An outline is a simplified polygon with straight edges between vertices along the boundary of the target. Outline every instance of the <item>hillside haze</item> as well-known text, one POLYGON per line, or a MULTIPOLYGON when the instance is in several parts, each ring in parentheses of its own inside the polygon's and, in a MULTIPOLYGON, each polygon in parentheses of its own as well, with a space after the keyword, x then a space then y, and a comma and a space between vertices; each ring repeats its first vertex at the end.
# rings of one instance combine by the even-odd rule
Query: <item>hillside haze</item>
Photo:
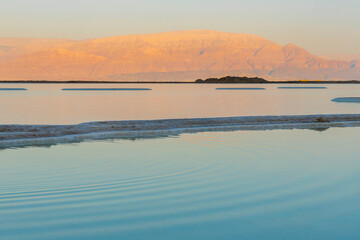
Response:
POLYGON ((350 61, 329 60, 312 55, 305 50, 292 44, 283 46, 263 38, 247 34, 238 34, 204 30, 198 31, 183 31, 154 34, 121 36, 97 39, 78 41, 55 39, 0 39, 0 80, 74 80, 149 81, 192 81, 198 78, 217 77, 227 75, 256 76, 271 80, 296 80, 300 79, 321 80, 351 80, 360 79, 360 61, 355 59, 350 61))

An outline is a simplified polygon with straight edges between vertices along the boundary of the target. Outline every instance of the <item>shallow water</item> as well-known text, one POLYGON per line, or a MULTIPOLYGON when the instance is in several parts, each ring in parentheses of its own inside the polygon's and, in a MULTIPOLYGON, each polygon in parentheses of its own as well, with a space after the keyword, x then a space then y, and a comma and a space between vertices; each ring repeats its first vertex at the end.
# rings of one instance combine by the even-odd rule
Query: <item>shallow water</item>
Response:
POLYGON ((213 117, 273 115, 329 114, 346 113, 360 113, 360 104, 354 103, 339 103, 330 101, 337 97, 357 97, 360 93, 360 85, 352 84, 304 85, 300 86, 328 87, 325 89, 278 89, 278 87, 295 86, 290 84, 173 84, 0 84, 0 88, 26 88, 28 91, 0 91, 0 124, 71 124, 93 121, 149 119, 213 117), (153 91, 60 91, 64 88, 149 88, 153 91), (266 90, 258 91, 251 90, 231 91, 217 91, 216 88, 238 88, 266 88, 266 90))
POLYGON ((337 102, 352 103, 350 102, 356 103, 360 103, 360 97, 339 97, 341 98, 336 98, 332 99, 332 101, 337 102))
POLYGON ((179 137, 130 141, 126 140, 85 142, 80 144, 67 144, 44 148, 9 149, 0 151, 0 239, 195 239, 329 239, 355 239, 359 238, 360 212, 360 169, 359 154, 360 128, 334 128, 321 132, 306 130, 278 130, 268 131, 184 134, 179 137))

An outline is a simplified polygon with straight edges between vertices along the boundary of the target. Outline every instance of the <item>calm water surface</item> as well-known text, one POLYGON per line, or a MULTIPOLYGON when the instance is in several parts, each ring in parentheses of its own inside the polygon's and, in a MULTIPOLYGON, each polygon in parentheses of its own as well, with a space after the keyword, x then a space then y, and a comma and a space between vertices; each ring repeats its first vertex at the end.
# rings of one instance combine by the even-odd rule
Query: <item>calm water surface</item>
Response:
MULTIPOLYGON (((0 239, 35 239, 157 239, 274 239, 278 240, 299 239, 351 240, 360 238, 360 165, 359 156, 360 128, 334 128, 322 132, 307 130, 287 130, 185 134, 178 137, 136 140, 93 141, 76 144, 66 144, 43 148, 34 147, 0 150, 0 239)), ((241 85, 123 84, 0 84, 1 88, 27 88, 27 91, 0 91, 0 123, 49 124, 69 124, 92 121, 142 119, 298 114, 341 113, 360 113, 360 104, 330 102, 334 97, 357 97, 360 92, 360 85, 326 85, 328 89, 278 89, 281 85, 245 84, 241 85), (80 87, 93 88, 151 88, 151 91, 61 91, 62 88, 76 88, 80 87), (219 87, 267 88, 261 91, 247 90, 215 90, 219 87)))
POLYGON ((341 84, 323 85, 300 85, 304 86, 326 86, 328 89, 278 89, 278 87, 295 85, 263 84, 211 84, 207 85, 191 84, 0 84, 0 88, 27 88, 29 91, 0 91, 0 124, 8 123, 41 124, 70 124, 93 121, 177 118, 206 117, 215 117, 261 115, 306 114, 333 113, 360 113, 360 104, 352 103, 341 103, 331 102, 331 99, 338 97, 355 97, 360 95, 360 85, 341 84), (153 91, 61 91, 62 88, 151 88, 153 91), (228 87, 255 88, 266 88, 266 90, 259 91, 255 90, 216 90, 216 88, 225 88, 228 87))
MULTIPOLYGON (((10 149, 0 151, 0 238, 8 240, 15 239, 172 239, 300 239, 332 239, 347 240, 359 239, 360 213, 360 165, 359 156, 360 128, 336 128, 321 132, 306 130, 285 130, 241 132, 185 134, 175 138, 84 142, 80 144, 59 145, 48 148, 32 148, 10 149)), ((207 91, 203 91, 204 99, 212 98, 207 91)), ((48 95, 43 92, 50 99, 64 96, 48 95)), ((326 97, 319 93, 318 101, 326 97)), ((138 95, 129 94, 134 100, 138 95)), ((113 103, 117 106, 126 106, 119 103, 113 103)), ((83 95, 87 99, 95 96, 83 95)), ((102 95, 102 102, 108 95, 102 95)), ((202 98, 199 92, 196 98, 202 98)), ((179 93, 176 98, 182 98, 179 93)))

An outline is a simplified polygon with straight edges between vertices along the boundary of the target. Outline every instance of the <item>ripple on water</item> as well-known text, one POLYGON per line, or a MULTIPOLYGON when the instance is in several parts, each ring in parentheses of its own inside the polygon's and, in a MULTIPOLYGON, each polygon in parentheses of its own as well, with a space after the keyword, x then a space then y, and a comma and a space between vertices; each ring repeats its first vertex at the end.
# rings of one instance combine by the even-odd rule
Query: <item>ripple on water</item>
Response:
MULTIPOLYGON (((175 232, 182 232, 182 237, 188 239, 196 239, 200 236, 214 238, 223 228, 236 223, 236 227, 229 229, 237 236, 252 237, 255 233, 246 229, 263 228, 267 232, 275 227, 274 237, 279 229, 265 219, 269 218, 276 219, 280 216, 287 217, 294 215, 307 216, 304 221, 320 220, 328 214, 319 207, 337 203, 348 196, 355 196, 359 192, 353 186, 355 175, 350 174, 334 177, 336 171, 330 174, 327 165, 321 168, 315 167, 319 159, 326 158, 329 163, 334 156, 330 153, 302 147, 300 140, 283 140, 268 132, 250 133, 241 133, 208 133, 182 136, 177 138, 137 141, 94 142, 80 144, 76 146, 57 146, 50 149, 25 149, 4 151, 6 158, 0 161, 3 167, 0 171, 0 213, 6 218, 6 222, 1 222, 0 233, 11 239, 77 239, 81 237, 92 239, 107 238, 140 239, 146 235, 158 239, 165 239, 175 232), (12 168, 28 162, 20 155, 30 157, 34 163, 20 175, 15 175, 20 168, 12 168), (308 213, 307 208, 313 208, 314 214, 308 213), (305 211, 308 215, 301 215, 305 211)), ((326 140, 313 133, 312 138, 326 140)), ((355 206, 348 205, 349 210, 354 210, 355 206)), ((224 238, 232 239, 225 233, 224 238)))

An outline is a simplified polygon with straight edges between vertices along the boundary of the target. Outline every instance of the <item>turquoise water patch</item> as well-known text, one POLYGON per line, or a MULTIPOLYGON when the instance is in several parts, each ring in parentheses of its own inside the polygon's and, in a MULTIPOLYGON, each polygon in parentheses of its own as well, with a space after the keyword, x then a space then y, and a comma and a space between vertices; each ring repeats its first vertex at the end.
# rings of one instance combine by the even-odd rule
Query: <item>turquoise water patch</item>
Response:
POLYGON ((0 88, 0 91, 24 91, 28 89, 25 88, 0 88))
POLYGON ((335 98, 331 100, 334 102, 343 102, 356 103, 360 103, 360 97, 338 97, 340 98, 335 98))

